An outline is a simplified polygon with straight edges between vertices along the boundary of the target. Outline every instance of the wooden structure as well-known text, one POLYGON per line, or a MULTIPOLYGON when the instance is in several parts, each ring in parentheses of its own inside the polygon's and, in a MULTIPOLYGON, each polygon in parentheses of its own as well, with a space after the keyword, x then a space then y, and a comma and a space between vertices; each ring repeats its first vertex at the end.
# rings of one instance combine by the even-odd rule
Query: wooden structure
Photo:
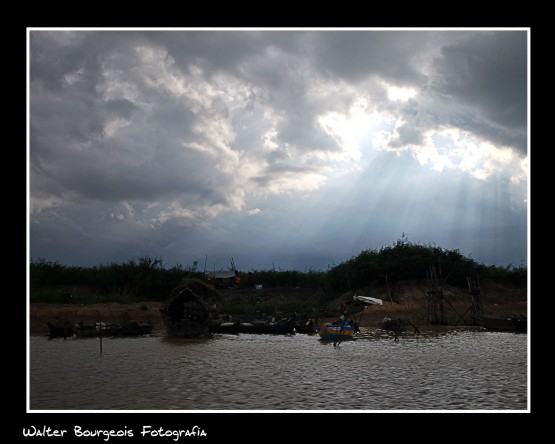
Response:
POLYGON ((472 304, 471 308, 472 312, 472 318, 475 319, 481 317, 483 313, 482 310, 480 297, 481 291, 478 275, 472 276, 467 276, 467 281, 472 300, 472 304))
POLYGON ((205 273, 206 281, 210 284, 217 288, 237 288, 241 281, 238 270, 229 270, 227 271, 214 271, 205 273))
POLYGON ((210 306, 199 296, 194 293, 189 288, 185 288, 174 298, 166 305, 160 309, 161 314, 169 337, 192 338, 206 337, 211 335, 211 328, 217 316, 215 308, 210 306))
POLYGON ((442 288, 436 272, 435 266, 431 265, 427 274, 428 287, 427 296, 428 305, 427 324, 437 325, 440 324, 446 324, 444 305, 444 297, 442 288))

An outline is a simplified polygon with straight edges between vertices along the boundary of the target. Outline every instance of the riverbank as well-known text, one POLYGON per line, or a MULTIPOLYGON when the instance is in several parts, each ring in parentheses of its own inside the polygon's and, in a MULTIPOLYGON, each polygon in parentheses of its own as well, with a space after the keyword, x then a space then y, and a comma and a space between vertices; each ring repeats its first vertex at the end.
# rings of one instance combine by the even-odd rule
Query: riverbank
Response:
POLYGON ((165 332, 165 330, 159 309, 165 304, 158 302, 142 302, 131 304, 122 304, 114 303, 91 304, 87 305, 63 304, 31 303, 29 307, 30 335, 45 335, 49 333, 47 323, 51 322, 56 325, 63 325, 67 323, 78 323, 82 321, 85 325, 90 325, 96 322, 121 323, 132 321, 143 323, 153 323, 153 333, 165 332))
MULTIPOLYGON (((141 302, 133 304, 125 304, 111 303, 84 305, 34 303, 29 306, 30 335, 48 335, 47 322, 62 325, 69 322, 74 323, 82 322, 88 325, 98 322, 119 323, 133 321, 153 324, 153 334, 162 334, 166 332, 159 309, 165 304, 158 302, 141 302)), ((394 319, 409 319, 420 328, 425 328, 427 321, 426 317, 427 306, 421 302, 410 305, 384 301, 382 305, 376 305, 370 306, 363 311, 352 316, 354 320, 358 322, 361 327, 372 328, 377 328, 385 316, 394 319)), ((511 301, 506 303, 487 304, 483 306, 484 312, 491 314, 501 314, 506 315, 527 313, 527 301, 511 301)), ((463 325, 462 321, 457 322, 457 316, 454 310, 462 315, 468 308, 468 303, 455 302, 452 307, 445 308, 449 312, 449 325, 463 325)), ((333 317, 327 317, 322 320, 333 320, 333 317)), ((470 319, 467 312, 465 319, 470 319)))

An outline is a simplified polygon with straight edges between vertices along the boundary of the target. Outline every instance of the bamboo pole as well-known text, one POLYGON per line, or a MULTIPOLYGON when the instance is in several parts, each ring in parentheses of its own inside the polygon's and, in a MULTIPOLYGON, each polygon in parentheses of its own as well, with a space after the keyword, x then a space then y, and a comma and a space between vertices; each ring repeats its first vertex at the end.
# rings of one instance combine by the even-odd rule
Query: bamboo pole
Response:
POLYGON ((387 272, 385 276, 386 282, 386 284, 389 298, 391 303, 393 303, 390 290, 388 282, 388 277, 387 272))

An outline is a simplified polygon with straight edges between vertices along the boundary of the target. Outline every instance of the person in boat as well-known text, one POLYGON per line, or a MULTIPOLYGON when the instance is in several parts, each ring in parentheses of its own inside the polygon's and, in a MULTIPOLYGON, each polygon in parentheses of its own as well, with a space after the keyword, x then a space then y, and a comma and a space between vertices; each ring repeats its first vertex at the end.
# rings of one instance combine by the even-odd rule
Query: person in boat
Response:
POLYGON ((342 302, 340 306, 340 310, 341 314, 337 320, 333 322, 332 321, 332 325, 340 325, 345 322, 346 316, 346 304, 342 302))
POLYGON ((332 325, 341 325, 345 320, 345 315, 342 314, 338 319, 332 322, 332 325))

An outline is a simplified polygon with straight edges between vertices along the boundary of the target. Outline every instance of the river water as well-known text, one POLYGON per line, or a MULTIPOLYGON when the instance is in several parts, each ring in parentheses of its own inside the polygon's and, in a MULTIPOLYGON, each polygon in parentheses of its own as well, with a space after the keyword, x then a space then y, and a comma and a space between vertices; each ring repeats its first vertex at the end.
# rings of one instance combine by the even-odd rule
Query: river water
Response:
POLYGON ((334 346, 319 340, 317 336, 298 334, 289 336, 257 335, 220 335, 204 340, 173 340, 160 336, 103 339, 101 354, 99 338, 65 340, 34 336, 29 337, 28 407, 30 411, 246 411, 301 411, 346 410, 367 411, 430 410, 528 410, 528 347, 526 334, 460 330, 438 334, 403 337, 397 342, 390 337, 366 336, 334 346))

